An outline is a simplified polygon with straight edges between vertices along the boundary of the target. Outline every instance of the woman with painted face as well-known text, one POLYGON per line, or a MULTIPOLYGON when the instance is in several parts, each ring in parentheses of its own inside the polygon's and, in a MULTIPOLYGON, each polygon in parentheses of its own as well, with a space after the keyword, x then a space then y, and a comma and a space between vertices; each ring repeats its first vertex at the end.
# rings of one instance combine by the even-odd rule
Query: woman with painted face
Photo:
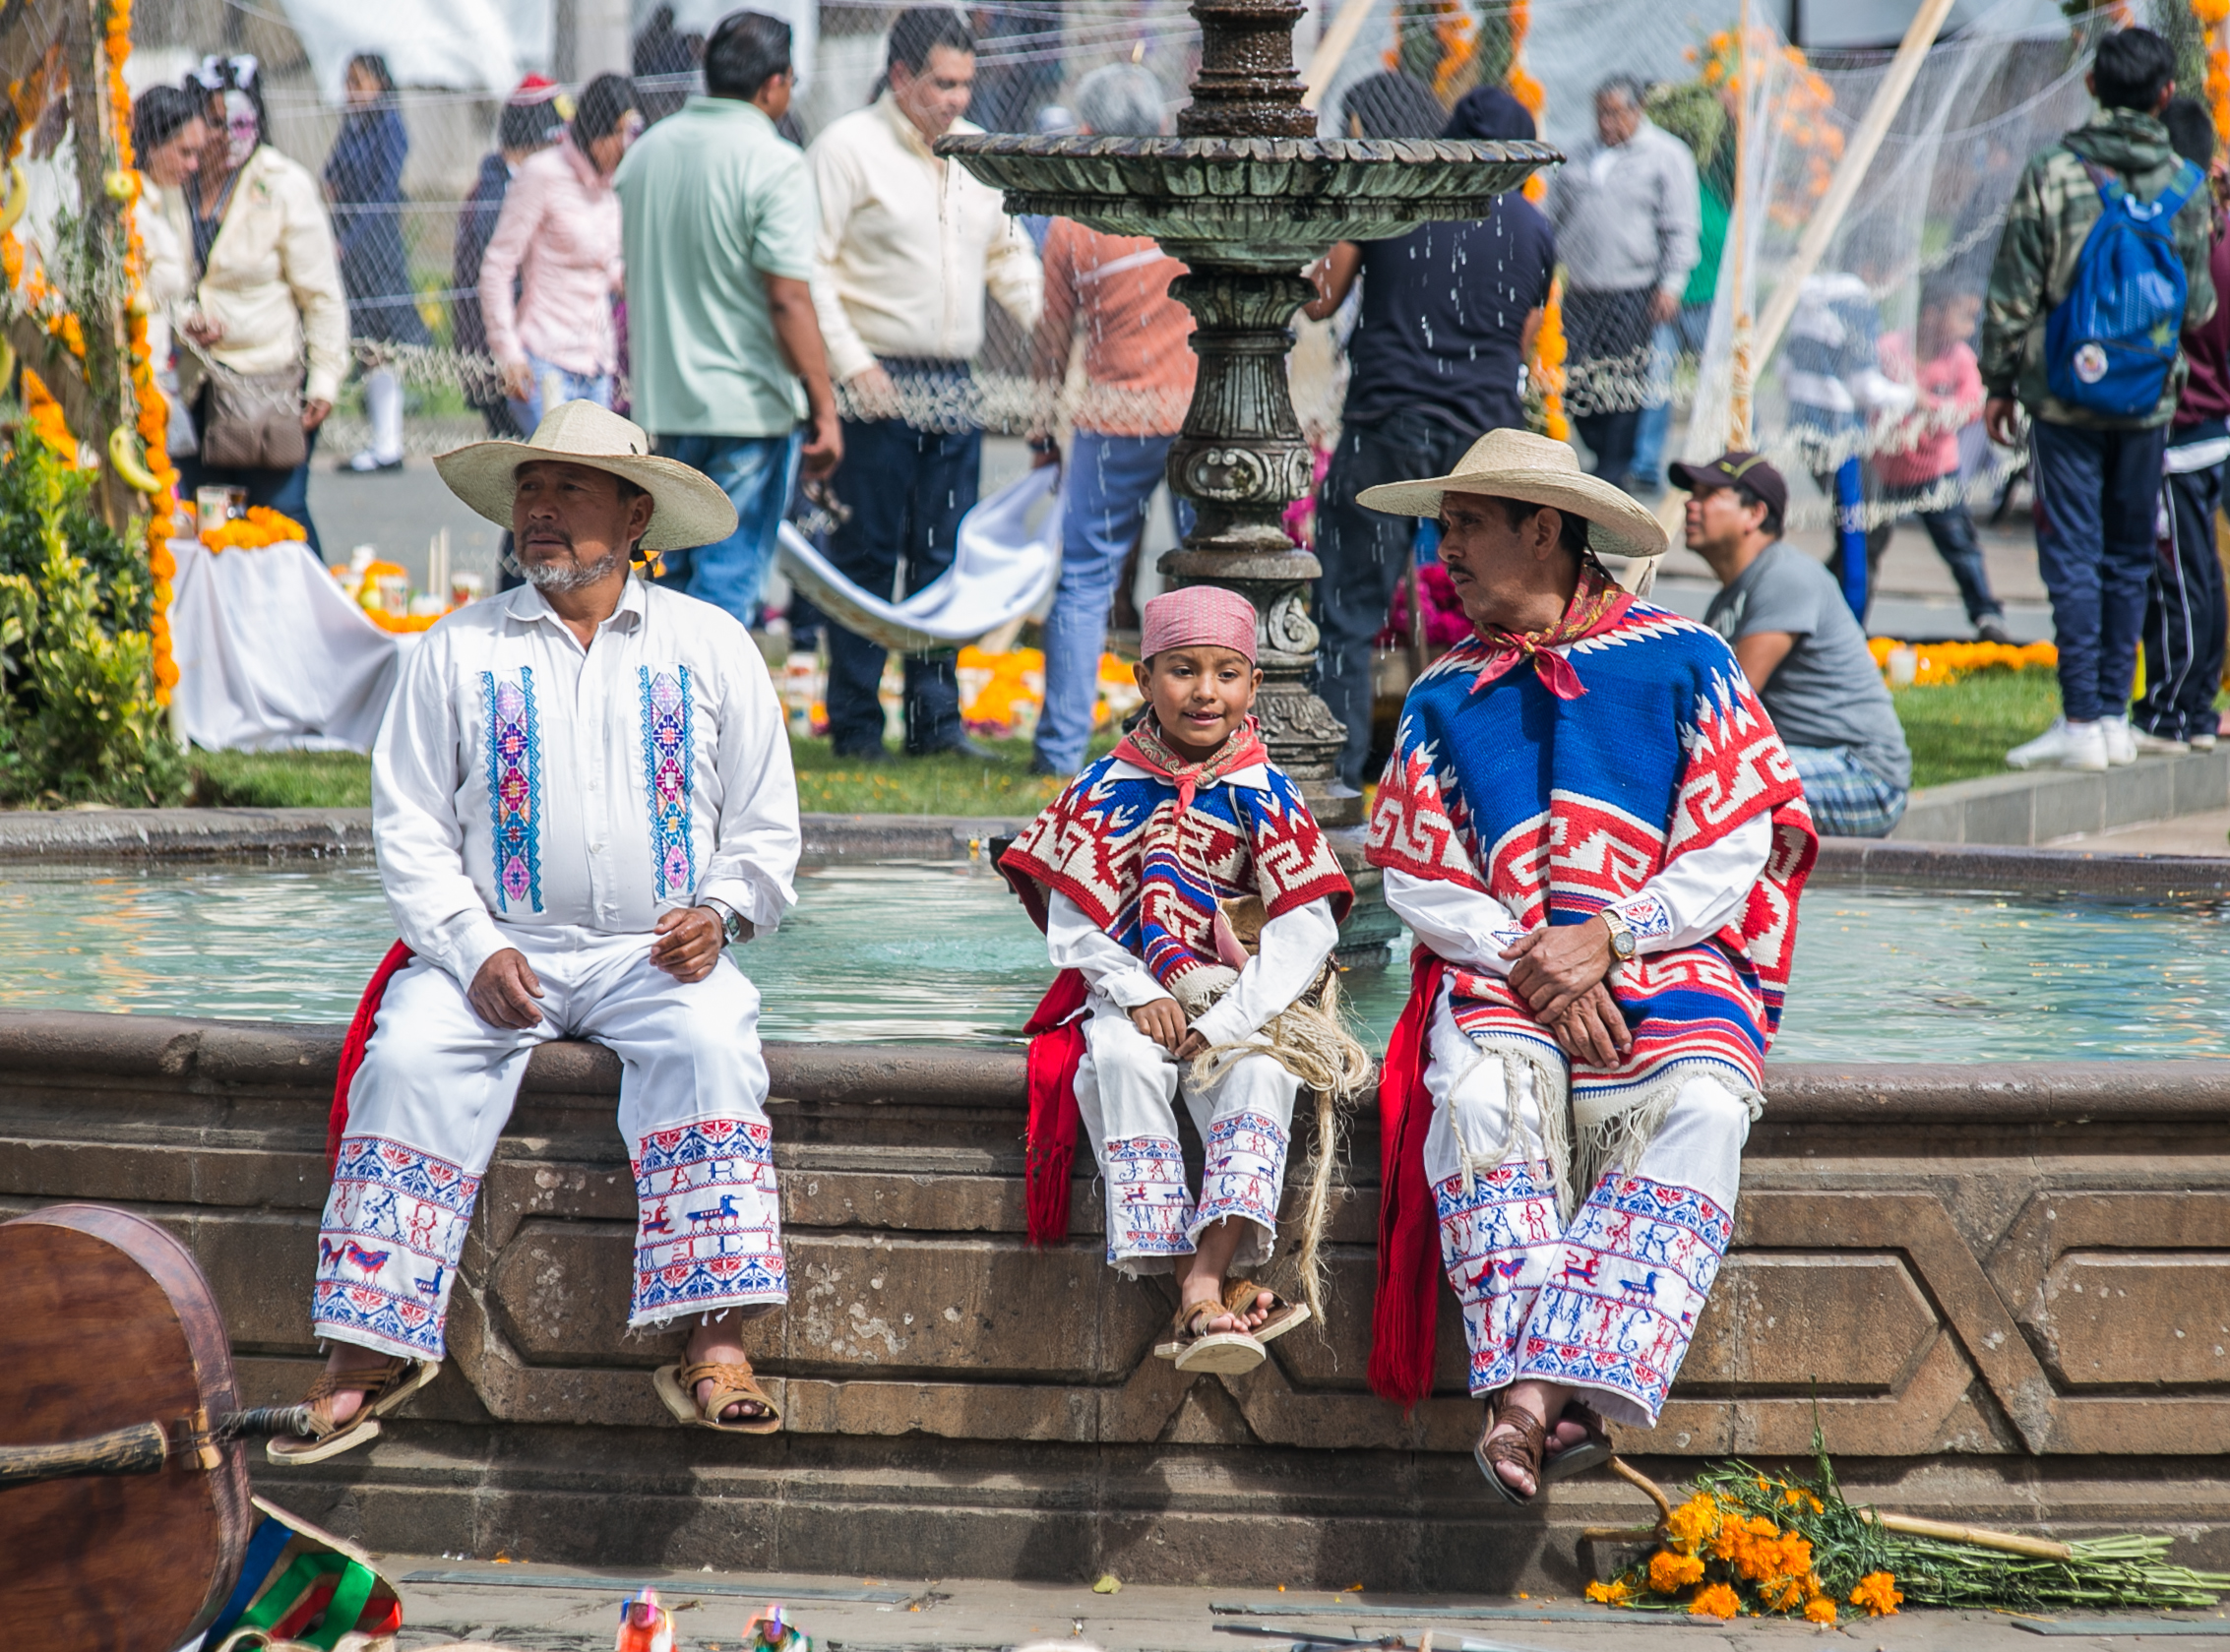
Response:
POLYGON ((403 466, 403 389, 389 345, 429 345, 431 337, 416 307, 401 221, 403 204, 403 175, 409 146, 392 75, 382 54, 367 52, 351 57, 345 73, 346 112, 322 175, 326 197, 331 204, 342 276, 348 302, 350 340, 364 374, 364 392, 371 424, 371 444, 341 465, 355 472, 400 471, 403 466))
POLYGON ((194 412, 200 451, 180 463, 185 498, 204 485, 244 486, 252 504, 266 505, 305 524, 313 551, 321 547, 307 509, 308 463, 318 428, 329 414, 346 364, 347 309, 332 231, 316 179, 270 145, 258 64, 253 57, 210 58, 189 77, 186 90, 203 97, 212 136, 198 171, 182 188, 196 284, 192 305, 180 319, 179 332, 189 347, 181 369, 182 391, 194 412))

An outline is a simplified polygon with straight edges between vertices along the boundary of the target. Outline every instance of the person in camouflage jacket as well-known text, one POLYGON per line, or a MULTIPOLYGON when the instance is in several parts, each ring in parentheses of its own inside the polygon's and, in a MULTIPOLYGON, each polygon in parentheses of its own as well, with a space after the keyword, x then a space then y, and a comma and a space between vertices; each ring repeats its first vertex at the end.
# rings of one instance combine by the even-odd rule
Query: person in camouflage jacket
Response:
MULTIPOLYGON (((2052 600, 2063 714, 2044 735, 2007 754, 2013 767, 2056 766, 2095 771, 2137 761, 2136 741, 2127 716, 2134 666, 2149 583, 2169 424, 2189 370, 2179 352, 2156 406, 2141 415, 2116 417, 2063 402, 2047 390, 2046 334, 2049 316, 2070 294, 2085 240, 2102 214, 2102 200, 2084 162, 2116 173, 2139 201, 2151 202, 2169 188, 2183 165, 2159 117, 2174 92, 2172 52, 2157 33, 2130 28, 2101 38, 2087 83, 2102 108, 2098 117, 2032 159, 2015 187, 1996 254, 1986 303, 1980 363, 1986 393, 1985 423, 1992 440, 2009 447, 2018 442, 2015 401, 2028 410, 2039 569, 2052 600)), ((2187 275, 2186 329, 2212 317, 2217 298, 2210 278, 2211 202, 2202 186, 2179 210, 2170 227, 2187 275)))
MULTIPOLYGON (((2016 399, 2032 416, 2060 424, 2098 427, 2166 425, 2174 411, 2187 369, 2180 353, 2158 406, 2139 419, 2118 419, 2061 401, 2046 387, 2045 333, 2048 316, 2070 292, 2082 247, 2101 213, 2100 195, 2083 165, 2085 160, 2118 174, 2139 200, 2150 201, 2165 190, 2183 163, 2156 114, 2112 107, 2032 159, 2014 188, 1991 272, 1979 358, 1986 391, 1992 398, 2016 399)), ((2210 199, 2202 189, 2188 200, 2173 222, 2174 241, 2188 272, 2187 332, 2211 318, 2216 300, 2209 274, 2210 199)))

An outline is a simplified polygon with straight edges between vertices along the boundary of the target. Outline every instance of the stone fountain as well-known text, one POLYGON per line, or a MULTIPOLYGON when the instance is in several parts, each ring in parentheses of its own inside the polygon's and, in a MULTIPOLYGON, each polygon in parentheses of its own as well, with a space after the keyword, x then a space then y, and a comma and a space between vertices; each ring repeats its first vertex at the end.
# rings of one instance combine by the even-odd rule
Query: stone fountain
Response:
POLYGON ((1310 687, 1318 640, 1308 589, 1321 568, 1280 526, 1283 510, 1312 487, 1312 459, 1292 407, 1286 370, 1292 313, 1313 294, 1301 271, 1334 241, 1391 238, 1428 220, 1484 218, 1493 199, 1563 156, 1541 142, 1320 140, 1292 60, 1291 30, 1306 10, 1300 0, 1193 0, 1202 34, 1202 65, 1174 138, 1050 138, 990 134, 947 135, 935 148, 1004 193, 1009 213, 1067 216, 1105 233, 1151 236, 1190 268, 1169 289, 1196 317, 1197 390, 1168 460, 1168 485, 1198 508, 1196 528, 1159 566, 1175 583, 1218 583, 1246 594, 1261 612, 1260 660, 1266 678, 1257 709, 1268 745, 1328 827, 1360 825, 1361 799, 1330 794, 1343 728, 1310 687))

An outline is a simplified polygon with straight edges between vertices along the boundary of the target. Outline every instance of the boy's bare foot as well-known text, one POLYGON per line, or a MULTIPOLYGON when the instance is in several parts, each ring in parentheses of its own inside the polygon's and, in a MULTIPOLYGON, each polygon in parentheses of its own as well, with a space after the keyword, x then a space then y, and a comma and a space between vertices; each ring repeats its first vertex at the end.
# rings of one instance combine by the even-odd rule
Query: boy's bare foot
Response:
MULTIPOLYGON (((331 1345, 325 1369, 330 1373, 354 1372, 381 1367, 391 1357, 380 1351, 342 1342, 335 1342, 331 1345)), ((336 1429, 346 1426, 362 1408, 367 1396, 361 1390, 344 1390, 332 1395, 325 1403, 336 1429)))

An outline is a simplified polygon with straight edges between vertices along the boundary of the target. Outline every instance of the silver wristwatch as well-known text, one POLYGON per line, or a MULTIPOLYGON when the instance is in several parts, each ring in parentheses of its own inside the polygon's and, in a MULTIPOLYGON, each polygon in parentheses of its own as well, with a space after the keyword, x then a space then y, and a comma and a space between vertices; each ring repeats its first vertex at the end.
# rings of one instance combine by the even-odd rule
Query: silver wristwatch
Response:
POLYGON ((1621 963, 1632 960, 1637 950, 1637 939, 1621 913, 1607 906, 1598 913, 1609 929, 1611 953, 1615 962, 1621 963))
POLYGON ((701 899, 700 904, 711 910, 721 922, 724 947, 731 947, 750 938, 751 926, 743 916, 720 900, 709 897, 701 899))

